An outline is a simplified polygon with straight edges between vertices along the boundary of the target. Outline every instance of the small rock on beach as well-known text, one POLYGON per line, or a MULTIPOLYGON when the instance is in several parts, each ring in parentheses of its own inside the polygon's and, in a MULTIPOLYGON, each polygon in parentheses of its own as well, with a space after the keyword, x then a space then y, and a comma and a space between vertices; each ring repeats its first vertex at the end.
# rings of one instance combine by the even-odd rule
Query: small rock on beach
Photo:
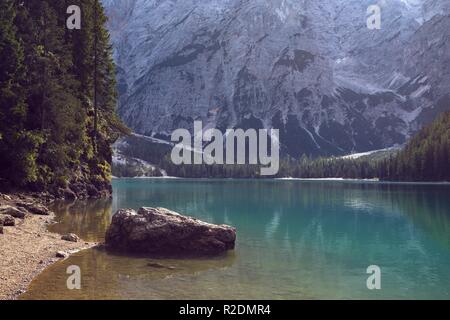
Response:
POLYGON ((0 218, 0 225, 7 226, 15 226, 15 218, 10 215, 1 215, 0 218))
POLYGON ((27 213, 15 207, 7 205, 2 205, 4 206, 0 206, 0 214, 3 215, 9 215, 15 218, 17 218, 24 219, 27 213))
POLYGON ((56 253, 56 257, 59 258, 67 258, 68 256, 69 255, 65 252, 63 251, 59 251, 56 253))

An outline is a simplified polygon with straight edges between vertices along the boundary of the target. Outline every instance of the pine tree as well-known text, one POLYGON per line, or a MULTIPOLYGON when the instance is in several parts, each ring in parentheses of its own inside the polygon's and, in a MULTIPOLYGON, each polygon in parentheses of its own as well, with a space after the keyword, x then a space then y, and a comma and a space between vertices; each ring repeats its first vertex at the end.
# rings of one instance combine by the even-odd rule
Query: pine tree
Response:
POLYGON ((90 189, 106 190, 110 188, 111 145, 120 134, 128 133, 128 129, 122 125, 115 112, 116 101, 114 68, 108 34, 105 27, 106 19, 99 1, 83 0, 66 1, 36 0, 25 1, 13 0, 3 0, 0 4, 0 88, 1 92, 0 101, 0 153, 0 177, 15 187, 24 187, 40 190, 47 190, 59 194, 73 185, 77 192, 86 192, 87 185, 94 184, 90 189), (82 30, 68 30, 66 26, 66 9, 69 4, 79 5, 82 10, 82 30), (97 78, 97 107, 94 111, 94 78, 97 78), (97 72, 92 73, 95 60, 98 66, 97 72), (95 20, 94 10, 98 13, 95 20), (96 38, 97 47, 93 46, 96 38))
POLYGON ((2 0, 0 3, 0 124, 0 177, 6 179, 14 185, 21 186, 37 179, 37 168, 36 163, 37 149, 42 141, 40 135, 34 135, 25 129, 25 125, 27 113, 27 106, 25 102, 25 95, 23 86, 22 86, 25 74, 24 61, 24 54, 22 44, 17 35, 17 30, 15 24, 16 15, 17 11, 16 2, 11 0, 2 0))

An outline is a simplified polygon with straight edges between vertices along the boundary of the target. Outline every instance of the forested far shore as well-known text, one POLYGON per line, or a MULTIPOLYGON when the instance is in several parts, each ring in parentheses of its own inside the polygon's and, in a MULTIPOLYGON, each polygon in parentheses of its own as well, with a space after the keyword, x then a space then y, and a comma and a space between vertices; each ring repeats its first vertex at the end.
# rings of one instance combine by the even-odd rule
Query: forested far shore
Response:
POLYGON ((35 1, 1 0, 0 5, 0 184, 3 191, 13 190, 48 191, 58 196, 71 198, 97 196, 110 193, 111 163, 111 145, 121 133, 129 132, 116 115, 116 89, 115 74, 108 31, 105 26, 107 19, 99 1, 77 0, 69 2, 82 8, 82 29, 69 30, 66 25, 68 3, 64 1, 43 0, 35 1))
MULTIPOLYGON (((322 158, 314 158, 304 155, 299 159, 285 157, 280 160, 280 168, 278 174, 272 178, 333 178, 356 179, 377 179, 387 181, 450 181, 450 127, 450 111, 443 113, 430 125, 424 128, 410 140, 408 144, 400 151, 390 151, 380 155, 375 154, 361 157, 356 159, 342 157, 322 158)), ((120 151, 132 157, 144 160, 165 171, 168 176, 190 178, 270 178, 260 176, 260 166, 254 165, 174 165, 170 157, 170 146, 158 144, 150 144, 144 140, 137 137, 128 137, 125 149, 120 151)), ((113 168, 113 174, 118 177, 135 176, 137 172, 134 167, 116 163, 113 168)), ((162 176, 162 171, 153 169, 147 172, 138 171, 141 176, 162 176)))

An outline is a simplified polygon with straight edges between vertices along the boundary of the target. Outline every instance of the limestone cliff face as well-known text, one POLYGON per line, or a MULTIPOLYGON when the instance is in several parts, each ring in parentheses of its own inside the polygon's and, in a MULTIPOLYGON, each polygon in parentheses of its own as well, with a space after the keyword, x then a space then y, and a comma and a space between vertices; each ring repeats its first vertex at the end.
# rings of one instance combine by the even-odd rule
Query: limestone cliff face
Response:
POLYGON ((191 128, 194 120, 203 120, 205 127, 232 128, 279 128, 283 151, 295 156, 303 154, 326 155, 378 149, 402 143, 414 132, 441 111, 450 108, 449 96, 450 90, 450 6, 447 0, 391 0, 379 1, 382 17, 381 30, 369 30, 366 25, 366 7, 377 2, 372 0, 270 0, 103 0, 110 18, 110 26, 119 71, 120 113, 125 122, 138 133, 162 137, 167 136, 176 128, 191 128))

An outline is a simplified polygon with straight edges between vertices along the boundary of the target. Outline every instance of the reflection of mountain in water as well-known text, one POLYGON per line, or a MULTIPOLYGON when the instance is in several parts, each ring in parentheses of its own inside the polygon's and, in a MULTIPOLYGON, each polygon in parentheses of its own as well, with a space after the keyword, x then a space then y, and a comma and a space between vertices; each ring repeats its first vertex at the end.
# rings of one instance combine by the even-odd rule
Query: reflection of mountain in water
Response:
MULTIPOLYGON (((390 246, 389 239, 400 232, 413 243, 416 235, 406 228, 401 217, 407 217, 416 226, 421 229, 446 248, 450 248, 450 218, 448 212, 450 204, 447 198, 448 186, 413 185, 366 183, 354 183, 304 182, 290 181, 276 182, 244 181, 223 183, 219 181, 203 182, 193 184, 189 181, 176 181, 176 185, 181 187, 178 192, 170 192, 174 184, 155 180, 143 183, 159 184, 153 188, 143 188, 133 185, 132 181, 123 183, 130 184, 114 202, 114 211, 120 207, 165 206, 181 213, 189 214, 214 223, 224 223, 239 226, 239 234, 264 238, 268 241, 282 238, 287 248, 302 244, 306 237, 309 242, 305 246, 317 245, 333 247, 337 242, 342 246, 347 246, 344 250, 368 250, 371 244, 378 243, 377 249, 383 241, 375 230, 382 229, 386 233, 391 233, 391 237, 386 237, 386 247, 390 246), (365 239, 368 247, 360 248, 361 239, 365 239), (359 239, 357 243, 352 242, 352 238, 359 239), (131 199, 131 203, 123 204, 131 199)), ((100 200, 60 205, 54 208, 58 213, 59 224, 53 226, 53 230, 63 233, 74 232, 89 240, 100 240, 109 223, 112 208, 111 201, 100 200)))
MULTIPOLYGON (((450 229, 449 185, 432 185, 312 181, 212 180, 155 180, 127 179, 114 181, 114 202, 105 201, 72 204, 67 207, 60 205, 58 217, 62 222, 54 227, 65 232, 73 232, 97 240, 109 223, 112 210, 128 207, 137 209, 142 206, 161 206, 214 223, 226 223, 237 227, 237 246, 234 253, 223 258, 208 260, 159 260, 155 263, 171 268, 155 268, 148 265, 156 262, 150 259, 110 255, 100 250, 90 250, 71 257, 66 263, 80 264, 85 275, 87 290, 76 295, 99 298, 256 298, 406 298, 443 298, 448 292, 450 257, 449 243, 450 229), (381 293, 367 292, 365 268, 372 264, 380 265, 383 271, 384 287, 381 293)), ((58 264, 40 277, 35 283, 29 296, 46 291, 49 297, 73 295, 59 288, 65 276, 64 264, 58 264)))

